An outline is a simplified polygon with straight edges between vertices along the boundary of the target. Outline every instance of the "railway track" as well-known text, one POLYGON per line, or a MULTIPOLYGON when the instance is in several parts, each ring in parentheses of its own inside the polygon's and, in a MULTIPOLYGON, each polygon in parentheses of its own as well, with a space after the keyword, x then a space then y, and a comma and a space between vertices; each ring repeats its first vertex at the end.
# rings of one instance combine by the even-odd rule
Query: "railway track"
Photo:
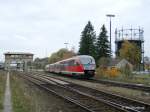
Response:
POLYGON ((86 80, 86 81, 95 83, 99 83, 108 85, 113 86, 123 87, 126 88, 139 90, 147 92, 150 92, 150 86, 148 86, 140 84, 136 84, 126 83, 114 81, 107 80, 95 79, 94 78, 92 79, 86 80))
POLYGON ((45 75, 38 74, 38 75, 34 73, 29 73, 28 75, 24 73, 25 74, 24 77, 32 77, 32 80, 37 80, 39 81, 44 80, 44 82, 38 85, 50 91, 52 91, 60 95, 64 95, 60 97, 69 99, 69 100, 74 102, 72 103, 78 104, 83 107, 83 108, 89 110, 87 111, 96 112, 102 111, 105 112, 105 111, 107 112, 111 109, 116 112, 118 111, 133 112, 150 112, 150 105, 143 102, 141 102, 131 99, 117 95, 108 93, 103 91, 100 91, 93 89, 85 87, 75 84, 66 81, 60 80, 59 81, 59 82, 63 81, 63 84, 57 83, 58 79, 53 77, 48 77, 45 75), (45 81, 49 81, 49 83, 45 83, 45 81))
POLYGON ((67 83, 63 82, 63 85, 59 83, 55 82, 54 79, 52 80, 47 79, 42 77, 38 78, 34 76, 25 74, 24 75, 20 74, 22 75, 19 75, 35 84, 36 84, 36 85, 41 87, 49 92, 51 92, 67 100, 68 101, 69 101, 81 107, 87 111, 90 112, 128 112, 123 109, 121 109, 121 110, 116 107, 108 105, 105 104, 105 103, 97 101, 98 100, 93 99, 93 98, 80 93, 80 92, 70 89, 65 86, 64 87, 64 83, 66 86, 66 84, 67 83))
MULTIPOLYGON (((95 83, 106 84, 104 85, 113 86, 121 87, 125 88, 138 90, 150 93, 150 86, 147 86, 142 84, 138 84, 126 83, 115 81, 108 80, 98 79, 93 78, 89 79, 84 79, 84 81, 90 82, 95 83)), ((83 81, 82 79, 77 79, 78 80, 82 80, 83 81)), ((75 80, 77 80, 75 79, 73 79, 75 80)))

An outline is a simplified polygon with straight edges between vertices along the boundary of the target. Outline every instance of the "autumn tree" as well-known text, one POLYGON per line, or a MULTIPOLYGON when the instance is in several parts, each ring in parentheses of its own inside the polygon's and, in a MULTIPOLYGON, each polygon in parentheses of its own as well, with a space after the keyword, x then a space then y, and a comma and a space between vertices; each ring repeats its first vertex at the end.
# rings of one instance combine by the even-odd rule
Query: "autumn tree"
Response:
POLYGON ((36 69, 43 69, 45 66, 46 65, 48 64, 48 57, 44 57, 46 58, 35 58, 35 59, 32 64, 36 69))
POLYGON ((73 51, 69 51, 69 50, 62 48, 64 49, 61 49, 58 51, 52 54, 49 58, 49 63, 53 63, 58 61, 72 57, 76 55, 73 51))
POLYGON ((140 48, 134 43, 130 43, 129 41, 125 40, 122 45, 121 49, 119 50, 119 54, 121 58, 125 58, 126 59, 130 62, 135 66, 137 67, 140 63, 141 59, 141 55, 140 48))
POLYGON ((49 62, 50 64, 56 62, 60 60, 60 57, 58 57, 57 52, 56 53, 52 53, 52 54, 49 58, 49 62))
POLYGON ((96 39, 96 35, 94 29, 94 28, 89 20, 88 23, 85 27, 81 34, 81 39, 79 45, 79 54, 82 55, 90 55, 94 57, 95 59, 96 55, 96 52, 95 47, 96 49, 95 45, 96 39))

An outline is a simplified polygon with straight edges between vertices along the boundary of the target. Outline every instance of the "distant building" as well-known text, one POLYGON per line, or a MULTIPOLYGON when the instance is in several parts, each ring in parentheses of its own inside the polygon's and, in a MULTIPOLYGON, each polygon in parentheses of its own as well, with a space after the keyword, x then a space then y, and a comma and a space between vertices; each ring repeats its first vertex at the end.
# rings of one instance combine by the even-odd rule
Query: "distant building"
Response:
POLYGON ((4 66, 5 70, 13 70, 11 69, 16 70, 27 70, 29 66, 31 66, 32 61, 33 63, 33 54, 31 53, 17 52, 6 52, 8 53, 4 53, 5 57, 5 62, 4 66))
POLYGON ((4 69, 4 63, 2 62, 0 62, 0 69, 4 69))
POLYGON ((145 66, 145 70, 148 71, 150 71, 150 58, 148 57, 144 57, 145 66))
POLYGON ((144 60, 145 64, 149 64, 150 62, 150 57, 144 57, 144 60))
POLYGON ((113 68, 114 67, 119 69, 124 68, 128 65, 131 70, 133 70, 133 65, 125 59, 119 60, 121 59, 111 59, 113 60, 109 61, 108 66, 108 68, 113 68))

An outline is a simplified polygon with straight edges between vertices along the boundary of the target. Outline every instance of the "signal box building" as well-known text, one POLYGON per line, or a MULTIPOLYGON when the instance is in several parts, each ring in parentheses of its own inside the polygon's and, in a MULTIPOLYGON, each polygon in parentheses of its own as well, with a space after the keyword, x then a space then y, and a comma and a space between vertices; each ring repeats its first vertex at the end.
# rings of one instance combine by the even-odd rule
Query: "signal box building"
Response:
POLYGON ((28 69, 31 65, 33 61, 33 54, 31 53, 15 52, 8 52, 4 54, 5 56, 5 62, 4 66, 5 70, 28 70, 28 69))

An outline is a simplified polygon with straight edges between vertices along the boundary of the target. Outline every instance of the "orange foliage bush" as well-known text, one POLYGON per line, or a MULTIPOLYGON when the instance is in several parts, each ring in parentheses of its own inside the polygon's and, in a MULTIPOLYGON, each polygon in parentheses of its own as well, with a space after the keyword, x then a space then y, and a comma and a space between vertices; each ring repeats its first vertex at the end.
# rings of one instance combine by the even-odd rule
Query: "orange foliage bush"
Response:
POLYGON ((110 68, 98 68, 97 71, 97 75, 107 77, 115 77, 119 76, 120 72, 119 69, 118 69, 114 67, 110 68))
POLYGON ((107 69, 106 74, 107 76, 112 77, 117 77, 120 73, 120 71, 116 68, 114 67, 110 69, 107 69))

